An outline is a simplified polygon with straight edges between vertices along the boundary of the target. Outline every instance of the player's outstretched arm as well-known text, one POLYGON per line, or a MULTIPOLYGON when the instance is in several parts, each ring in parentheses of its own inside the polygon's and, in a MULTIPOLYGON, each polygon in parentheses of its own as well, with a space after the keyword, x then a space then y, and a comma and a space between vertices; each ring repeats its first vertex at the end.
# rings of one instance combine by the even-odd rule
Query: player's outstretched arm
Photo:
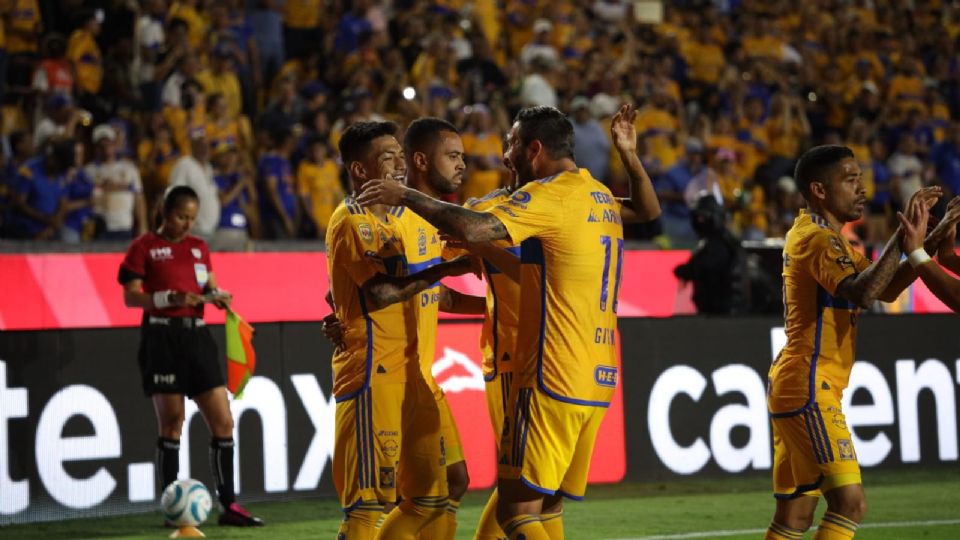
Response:
MULTIPOLYGON (((898 213, 898 218, 904 231, 904 248, 908 251, 910 264, 915 267, 921 279, 934 294, 955 313, 960 313, 960 281, 950 276, 937 264, 931 259, 923 249, 924 235, 927 226, 928 210, 921 206, 911 208, 912 215, 908 218, 898 213)), ((955 232, 951 232, 950 237, 955 237, 955 232)))
POLYGON ((367 182, 356 200, 363 206, 382 204, 393 206, 403 205, 411 209, 443 232, 471 243, 485 242, 508 237, 507 229, 497 217, 485 212, 477 212, 452 204, 437 200, 418 191, 392 180, 375 179, 367 182))
POLYGON ((499 270, 510 279, 519 284, 521 277, 521 262, 519 257, 513 253, 491 242, 484 242, 476 244, 471 244, 463 242, 461 247, 472 254, 480 257, 487 261, 499 270))
POLYGON ((623 221, 632 223, 652 221, 661 215, 661 209, 652 182, 637 154, 637 135, 635 125, 636 112, 630 104, 624 104, 612 119, 611 128, 611 133, 614 145, 629 176, 630 192, 630 198, 621 200, 622 204, 621 215, 623 221))
POLYGON ((380 274, 366 281, 361 288, 370 311, 375 311, 395 303, 404 301, 416 294, 430 287, 435 283, 445 277, 460 275, 473 271, 473 266, 469 257, 460 257, 460 258, 440 263, 409 276, 398 277, 380 274))
POLYGON ((440 295, 439 310, 448 313, 481 315, 485 313, 486 298, 472 295, 468 295, 440 284, 440 295))

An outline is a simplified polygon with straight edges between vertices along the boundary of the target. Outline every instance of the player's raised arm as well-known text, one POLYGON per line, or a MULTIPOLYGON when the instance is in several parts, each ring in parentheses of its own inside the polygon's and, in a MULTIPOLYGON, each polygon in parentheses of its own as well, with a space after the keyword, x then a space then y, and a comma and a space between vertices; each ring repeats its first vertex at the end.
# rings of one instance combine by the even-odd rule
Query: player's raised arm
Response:
MULTIPOLYGON (((950 276, 937 264, 932 260, 923 247, 929 212, 922 203, 915 202, 910 209, 909 218, 898 212, 898 218, 904 231, 904 249, 908 254, 908 261, 915 269, 921 279, 934 294, 938 298, 954 312, 960 313, 960 281, 950 276)), ((952 248, 955 232, 951 232, 949 242, 952 248)))
POLYGON ((660 216, 661 210, 652 182, 637 154, 637 135, 635 125, 636 112, 631 105, 625 103, 613 117, 610 129, 614 145, 629 176, 630 190, 630 199, 619 199, 623 205, 621 212, 622 219, 626 222, 649 222, 660 216))
POLYGON ((357 200, 363 206, 381 204, 391 206, 406 206, 442 231, 471 243, 485 242, 508 237, 507 230, 497 217, 487 213, 474 211, 435 199, 393 180, 373 179, 365 183, 357 200))

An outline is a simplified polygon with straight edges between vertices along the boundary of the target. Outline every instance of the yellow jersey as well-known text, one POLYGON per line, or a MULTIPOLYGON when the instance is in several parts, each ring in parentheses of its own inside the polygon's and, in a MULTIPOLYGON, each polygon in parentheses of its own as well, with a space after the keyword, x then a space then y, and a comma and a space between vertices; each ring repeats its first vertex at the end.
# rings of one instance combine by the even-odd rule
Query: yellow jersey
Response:
POLYGON ((865 270, 871 264, 864 256, 854 250, 841 234, 830 229, 825 218, 803 209, 788 232, 783 253, 783 276, 786 344, 769 370, 769 401, 772 414, 793 414, 814 402, 817 392, 829 391, 838 397, 847 385, 855 357, 856 323, 859 309, 855 304, 835 295, 837 288, 843 280, 865 270))
POLYGON ((348 399, 372 385, 405 382, 409 377, 418 376, 417 365, 407 361, 408 344, 416 339, 415 323, 407 314, 403 303, 396 303, 375 311, 368 310, 361 287, 364 283, 378 274, 402 275, 402 247, 393 232, 395 218, 388 214, 383 220, 361 207, 351 198, 347 198, 334 211, 325 239, 328 251, 328 275, 335 306, 335 313, 346 329, 343 338, 346 345, 335 352, 333 359, 334 386, 333 391, 337 402, 348 399))
POLYGON ((196 79, 203 88, 206 95, 217 93, 221 93, 226 103, 227 113, 230 119, 234 119, 239 118, 242 112, 242 96, 240 84, 236 75, 231 71, 218 74, 211 70, 205 70, 197 74, 196 79))
POLYGON ((74 30, 69 39, 66 55, 73 65, 76 72, 77 84, 78 88, 87 93, 95 94, 99 92, 103 76, 103 69, 100 49, 93 35, 84 29, 74 30))
POLYGON ((606 186, 594 179, 585 168, 530 182, 511 196, 509 201, 487 210, 502 222, 508 232, 510 243, 521 245, 521 296, 515 367, 521 387, 537 385, 542 392, 554 399, 580 405, 607 407, 613 395, 618 376, 615 345, 617 301, 623 264, 623 231, 619 203, 606 186))
MULTIPOLYGON (((482 356, 482 368, 485 380, 491 381, 500 373, 514 371, 515 363, 514 358, 519 324, 520 286, 488 261, 483 260, 484 277, 487 283, 485 313, 481 331, 480 345, 482 356)), ((498 189, 479 199, 468 200, 464 206, 475 211, 484 211, 499 205, 509 204, 510 194, 506 189, 498 189)), ((520 258, 520 246, 502 240, 495 243, 498 247, 504 248, 520 258)))
MULTIPOLYGON (((503 149, 500 137, 492 132, 486 133, 465 133, 461 136, 465 153, 467 158, 486 158, 493 163, 499 163, 503 154, 503 149)), ((500 187, 501 183, 501 172, 499 168, 494 168, 483 170, 471 166, 467 179, 462 188, 463 201, 472 198, 479 198, 500 187)))
POLYGON ((37 33, 41 25, 41 14, 37 0, 12 0, 5 24, 6 46, 8 54, 26 53, 37 52, 39 41, 39 35, 33 40, 10 31, 37 33))
POLYGON ((325 9, 323 0, 287 0, 284 6, 283 17, 284 25, 291 28, 300 29, 311 29, 318 28, 321 23, 321 15, 325 9))
POLYGON ((339 202, 344 198, 344 192, 339 177, 339 168, 333 159, 325 159, 322 164, 317 164, 303 158, 299 164, 296 176, 296 182, 299 194, 309 198, 314 218, 322 231, 327 229, 332 215, 339 202))
MULTIPOLYGON (((407 275, 415 274, 443 261, 443 243, 436 228, 413 211, 404 207, 396 207, 390 210, 391 215, 396 217, 394 232, 399 238, 402 249, 401 253, 407 275)), ((416 335, 409 354, 410 358, 418 358, 422 374, 432 392, 439 398, 443 394, 432 375, 432 367, 435 359, 440 293, 440 285, 439 281, 415 295, 406 302, 409 312, 416 321, 416 335)))

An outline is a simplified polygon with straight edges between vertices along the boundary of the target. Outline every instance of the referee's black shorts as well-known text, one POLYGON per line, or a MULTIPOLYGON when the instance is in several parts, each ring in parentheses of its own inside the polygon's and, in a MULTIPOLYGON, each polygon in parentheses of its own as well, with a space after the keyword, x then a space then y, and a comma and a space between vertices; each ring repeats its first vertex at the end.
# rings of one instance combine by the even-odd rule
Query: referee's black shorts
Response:
POLYGON ((157 393, 182 394, 192 398, 213 388, 225 385, 225 376, 216 345, 208 329, 200 319, 148 317, 144 318, 141 328, 141 338, 138 357, 143 389, 147 397, 157 393))

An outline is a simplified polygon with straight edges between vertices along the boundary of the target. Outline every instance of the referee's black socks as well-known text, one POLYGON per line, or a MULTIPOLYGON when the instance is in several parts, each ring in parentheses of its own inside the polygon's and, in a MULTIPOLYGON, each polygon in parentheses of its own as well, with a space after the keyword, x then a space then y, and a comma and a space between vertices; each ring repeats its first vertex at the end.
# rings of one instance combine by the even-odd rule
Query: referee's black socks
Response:
POLYGON ((227 508, 235 501, 234 482, 234 438, 224 438, 212 437, 209 456, 219 500, 223 508, 227 508))
POLYGON ((160 492, 177 479, 179 468, 179 461, 180 441, 177 439, 158 437, 156 457, 157 465, 157 473, 161 483, 160 492))

